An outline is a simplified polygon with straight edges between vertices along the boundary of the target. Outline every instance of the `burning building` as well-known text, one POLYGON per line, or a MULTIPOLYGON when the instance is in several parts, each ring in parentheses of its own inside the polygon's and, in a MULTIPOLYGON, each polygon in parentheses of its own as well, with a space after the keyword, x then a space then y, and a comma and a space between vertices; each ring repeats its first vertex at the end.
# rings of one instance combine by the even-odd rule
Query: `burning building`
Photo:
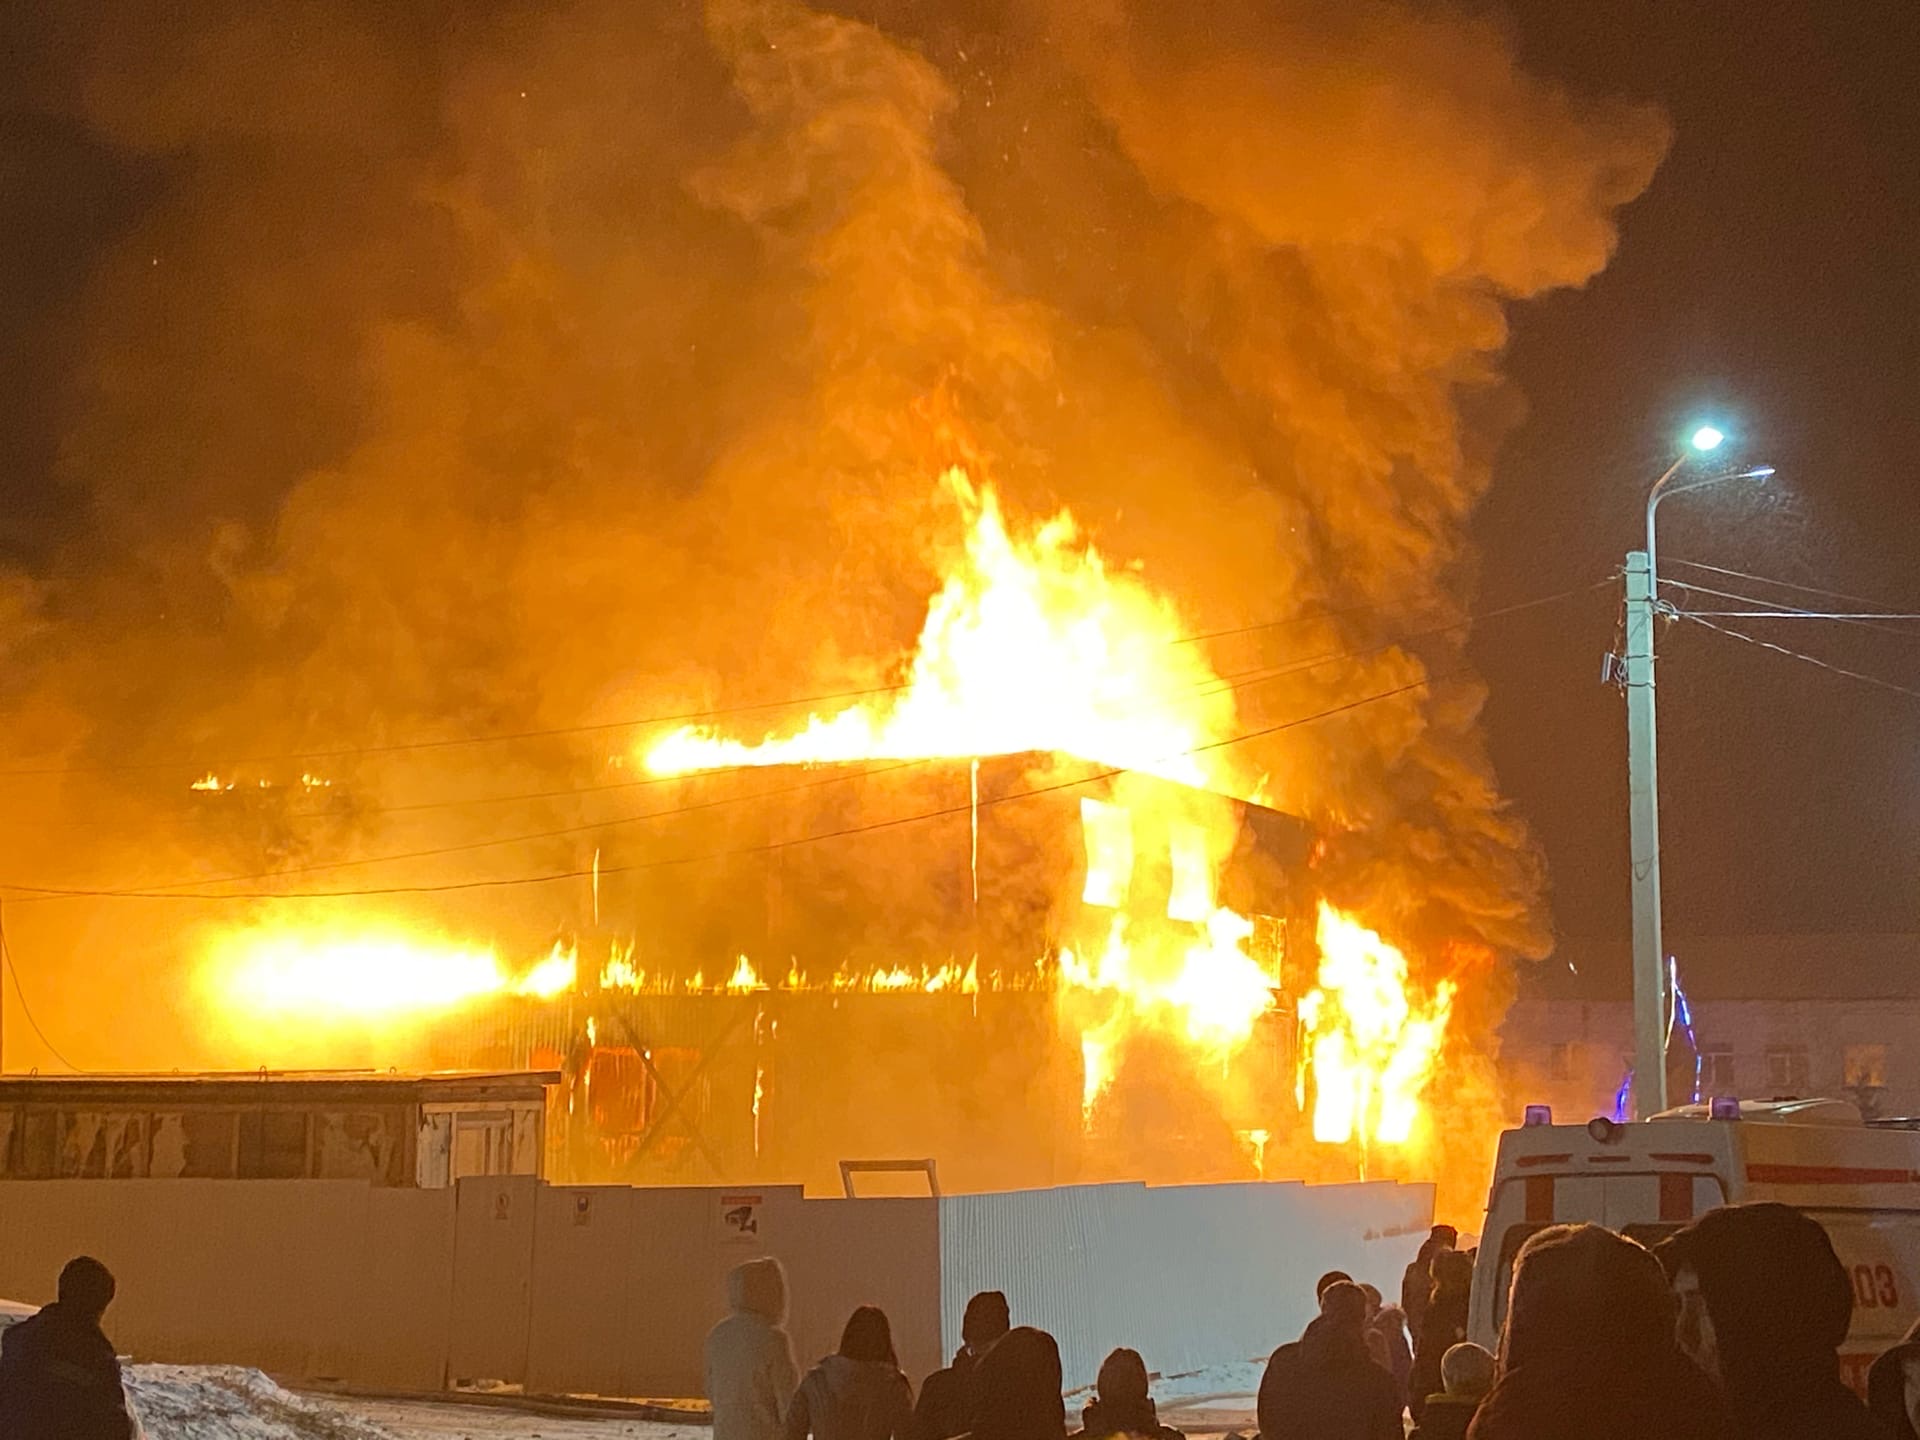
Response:
POLYGON ((1311 870, 1317 842, 1306 823, 1228 791, 1233 686, 1195 656, 1172 607, 1134 576, 1114 572, 1063 515, 1024 534, 1008 528, 994 497, 954 471, 946 481, 970 527, 958 560, 933 598, 904 680, 753 743, 685 727, 650 738, 638 762, 669 787, 650 814, 673 827, 651 857, 590 866, 590 914, 524 974, 487 957, 371 945, 349 954, 327 936, 248 935, 217 980, 219 1002, 237 1011, 398 1000, 417 1008, 432 1060, 444 1065, 555 1068, 567 1077, 551 1125, 555 1173, 599 1180, 827 1180, 840 1160, 923 1155, 963 1189, 1137 1176, 1171 1181, 1253 1174, 1311 1134, 1364 1174, 1374 1147, 1406 1145, 1444 1035, 1452 987, 1414 992, 1400 953, 1324 902, 1311 870), (1069 703, 1030 704, 1040 684, 1069 703), (343 959, 361 982, 341 984, 343 959))
MULTIPOLYGON (((70 6, 34 34, 38 106, 99 153, 126 203, 74 277, 44 452, 74 527, 0 573, 1 862, 9 968, 32 1001, 8 1016, 9 1066, 551 1065, 567 1074, 566 1112, 546 1131, 582 1174, 789 1173, 910 1141, 955 1183, 1123 1171, 1161 1176, 1425 1166, 1483 1136, 1502 963, 1546 950, 1541 864, 1491 774, 1465 642, 1475 604, 1470 519, 1511 414, 1497 367, 1513 305, 1596 275, 1667 144, 1660 115, 1541 82, 1493 22, 1402 5, 808 5, 778 0, 639 6, 574 0, 439 25, 392 4, 126 16, 70 6)), ((1485 1183, 1475 1162, 1454 1189, 1463 1209, 1485 1183)))
POLYGON ((1276 812, 1159 779, 1034 754, 928 762, 883 773, 846 765, 807 771, 804 787, 753 807, 755 840, 701 884, 670 867, 601 879, 605 932, 635 938, 568 941, 576 982, 560 997, 507 997, 449 1024, 440 1057, 452 1063, 559 1064, 569 1076, 557 1132, 570 1172, 596 1179, 801 1179, 823 1186, 841 1158, 929 1156, 949 1186, 973 1189, 1147 1173, 1160 1180, 1253 1171, 1250 1136, 1279 1128, 1270 1117, 1293 1089, 1293 1001, 1312 984, 1289 972, 1288 935, 1303 936, 1292 965, 1311 952, 1313 916, 1306 827, 1276 812), (876 792, 894 820, 870 820, 876 792))

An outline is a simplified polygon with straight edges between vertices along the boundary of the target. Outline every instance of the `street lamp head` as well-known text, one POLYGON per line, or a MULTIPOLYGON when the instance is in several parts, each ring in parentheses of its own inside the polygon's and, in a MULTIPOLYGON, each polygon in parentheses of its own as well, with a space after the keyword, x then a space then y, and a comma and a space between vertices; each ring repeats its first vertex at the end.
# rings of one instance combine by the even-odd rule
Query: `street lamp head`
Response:
POLYGON ((1696 451, 1709 452, 1720 446, 1725 438, 1724 432, 1711 425, 1703 425, 1694 432, 1691 438, 1691 444, 1696 451))

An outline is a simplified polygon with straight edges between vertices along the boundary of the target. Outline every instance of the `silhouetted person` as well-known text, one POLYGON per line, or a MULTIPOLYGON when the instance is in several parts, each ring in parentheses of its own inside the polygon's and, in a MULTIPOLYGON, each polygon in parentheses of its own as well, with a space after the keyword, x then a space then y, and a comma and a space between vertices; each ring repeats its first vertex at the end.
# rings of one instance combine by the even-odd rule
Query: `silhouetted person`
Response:
POLYGON ((1150 1392, 1150 1376, 1142 1356, 1130 1348, 1112 1350, 1100 1368, 1093 1397, 1083 1409, 1081 1434, 1088 1440, 1101 1440, 1117 1436, 1143 1437, 1147 1440, 1183 1440, 1182 1432, 1160 1424, 1150 1392))
POLYGON ((1473 1417, 1492 1384, 1495 1364, 1493 1355, 1475 1343, 1463 1342, 1451 1347, 1442 1357, 1441 1370, 1443 1391, 1426 1397, 1423 1418, 1412 1434, 1412 1440, 1464 1440, 1473 1417))
POLYGON ((1259 1389, 1258 1414, 1261 1440, 1403 1440, 1401 1412, 1391 1376, 1368 1356, 1364 1335, 1367 1302, 1359 1287, 1342 1280, 1327 1287, 1321 1297, 1321 1314, 1309 1323, 1299 1340, 1276 1350, 1270 1358, 1259 1389))
POLYGON ((1458 1242, 1458 1231, 1450 1225, 1435 1225, 1422 1243, 1414 1261, 1407 1266, 1403 1276, 1400 1304, 1407 1320, 1409 1334, 1418 1341, 1432 1289, 1432 1260, 1437 1253, 1454 1250, 1458 1242))
POLYGON ((968 1433, 973 1429, 977 1397, 977 1372, 981 1357, 1010 1330, 1009 1307, 1004 1293, 996 1291, 978 1293, 969 1300, 963 1319, 962 1344, 951 1365, 926 1377, 914 1413, 913 1440, 945 1440, 968 1433))
POLYGON ((1868 1406, 1873 1417, 1891 1440, 1920 1440, 1920 1322, 1916 1322, 1900 1343, 1879 1356, 1870 1367, 1867 1390, 1868 1406))
POLYGON ((1716 1386, 1680 1351, 1675 1339, 1673 1301, 1659 1263, 1643 1246, 1596 1225, 1563 1225, 1542 1230, 1527 1241, 1516 1258, 1504 1337, 1493 1385, 1468 1428, 1468 1440, 1734 1440, 1728 1409, 1716 1386))
POLYGON ((1352 1283, 1352 1277, 1345 1272, 1336 1270, 1324 1273, 1317 1281, 1315 1288, 1316 1304, 1321 1304, 1328 1289, 1338 1283, 1352 1283))
POLYGON ((730 1314, 710 1331, 705 1348, 706 1391, 713 1407, 713 1440, 782 1440, 784 1416, 799 1379, 790 1339, 783 1327, 788 1306, 785 1273, 778 1261, 767 1256, 738 1265, 727 1277, 730 1314))
POLYGON ((975 1440, 1063 1440, 1066 1430, 1059 1349, 1054 1337, 1040 1329, 1024 1326, 1013 1328, 986 1352, 977 1370, 978 1400, 973 1433, 975 1440))
POLYGON ((861 1306, 850 1315, 836 1353, 821 1360, 801 1381, 785 1419, 785 1440, 906 1440, 911 1424, 913 1398, 910 1383, 899 1369, 886 1314, 874 1306, 861 1306))
POLYGON ((1384 1303, 1380 1290, 1370 1284, 1362 1284, 1360 1288, 1368 1301, 1366 1332, 1369 1353, 1394 1379, 1397 1397, 1404 1405, 1408 1397, 1413 1358, 1410 1338, 1399 1306, 1384 1303))
POLYGON ((135 1432, 115 1351, 101 1329, 101 1320, 115 1293, 115 1279, 100 1261, 84 1256, 70 1260, 59 1275, 57 1299, 29 1318, 8 1328, 0 1340, 0 1435, 7 1440, 130 1440, 135 1432))
POLYGON ((1414 1419, 1421 1419, 1427 1396, 1442 1390, 1441 1361, 1448 1349, 1466 1339, 1473 1268, 1472 1258, 1453 1249, 1440 1249, 1432 1260, 1433 1290, 1419 1330, 1414 1337, 1413 1360, 1407 1391, 1414 1419))
POLYGON ((1823 1227, 1795 1209, 1775 1203, 1759 1203, 1712 1210, 1662 1243, 1659 1253, 1680 1304, 1679 1343, 1724 1390, 1740 1433, 1755 1440, 1869 1440, 1880 1435, 1864 1406, 1838 1378, 1838 1350, 1851 1327, 1853 1286, 1823 1227))

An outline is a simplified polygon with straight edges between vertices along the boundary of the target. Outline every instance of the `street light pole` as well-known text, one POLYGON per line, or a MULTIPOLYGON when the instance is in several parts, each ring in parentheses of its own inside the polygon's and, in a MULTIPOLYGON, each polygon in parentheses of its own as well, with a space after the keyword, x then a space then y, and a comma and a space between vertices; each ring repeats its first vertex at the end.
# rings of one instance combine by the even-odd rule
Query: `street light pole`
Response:
POLYGON ((1655 677, 1655 621, 1659 606, 1655 522, 1658 504, 1668 496, 1731 480, 1763 480, 1773 473, 1771 466, 1714 475, 1667 488, 1694 454, 1715 449, 1725 436, 1709 426, 1695 432, 1691 446, 1654 482, 1645 505, 1646 547, 1627 554, 1625 566, 1624 681, 1628 712, 1630 835, 1633 926, 1634 1118, 1643 1120, 1668 1107, 1667 1046, 1669 1000, 1662 934, 1655 677))
POLYGON ((1633 929, 1634 1119, 1645 1119, 1667 1107, 1666 1042, 1667 993, 1661 929, 1654 656, 1655 577, 1651 547, 1627 554, 1624 639, 1625 689, 1628 717, 1630 828, 1633 929))

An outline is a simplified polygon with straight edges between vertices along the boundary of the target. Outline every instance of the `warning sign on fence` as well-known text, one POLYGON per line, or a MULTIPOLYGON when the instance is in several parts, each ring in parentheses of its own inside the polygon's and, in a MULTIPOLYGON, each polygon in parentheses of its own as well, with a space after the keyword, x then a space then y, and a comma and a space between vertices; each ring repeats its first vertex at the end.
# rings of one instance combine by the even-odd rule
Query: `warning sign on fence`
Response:
POLYGON ((719 1199, 719 1217, 723 1244, 755 1244, 761 1240, 760 1225, 763 1196, 759 1194, 722 1194, 719 1199))

